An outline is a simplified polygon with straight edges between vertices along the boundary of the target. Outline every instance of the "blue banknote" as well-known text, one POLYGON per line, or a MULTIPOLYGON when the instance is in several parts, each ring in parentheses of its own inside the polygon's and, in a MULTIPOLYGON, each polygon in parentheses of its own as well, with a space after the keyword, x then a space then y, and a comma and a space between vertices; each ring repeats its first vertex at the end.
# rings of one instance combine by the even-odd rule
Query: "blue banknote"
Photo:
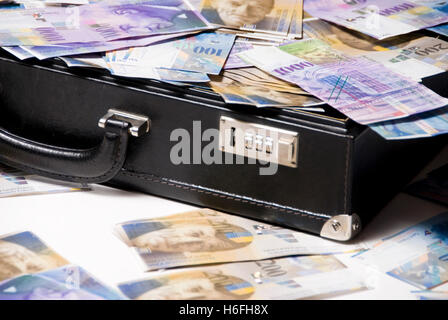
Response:
POLYGON ((444 212, 432 218, 415 225, 389 237, 385 238, 373 246, 373 249, 355 255, 355 257, 367 264, 375 267, 393 277, 413 285, 421 289, 431 289, 448 281, 448 212, 444 212))
POLYGON ((370 125, 373 130, 383 137, 389 140, 400 139, 408 139, 430 137, 448 133, 448 108, 444 108, 437 110, 428 112, 409 117, 402 120, 396 120, 370 125))

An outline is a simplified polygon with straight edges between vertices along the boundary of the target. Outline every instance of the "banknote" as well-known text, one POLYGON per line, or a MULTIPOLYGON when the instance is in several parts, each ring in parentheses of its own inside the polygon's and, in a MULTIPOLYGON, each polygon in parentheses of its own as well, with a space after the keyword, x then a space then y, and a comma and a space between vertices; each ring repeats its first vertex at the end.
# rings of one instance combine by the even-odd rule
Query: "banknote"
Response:
POLYGON ((287 36, 293 16, 296 9, 296 4, 297 0, 243 0, 239 1, 217 0, 203 0, 198 9, 203 16, 212 24, 229 28, 234 28, 247 31, 262 32, 287 36))
POLYGON ((44 4, 63 4, 78 5, 82 5, 89 4, 89 1, 87 0, 14 0, 15 3, 24 4, 26 4, 40 2, 44 4))
POLYGON ((159 35, 148 37, 141 37, 124 40, 118 40, 106 42, 69 43, 62 45, 40 46, 21 46, 21 48, 41 60, 56 57, 76 55, 109 51, 133 47, 146 46, 166 40, 188 35, 190 33, 175 33, 177 34, 159 35))
POLYGON ((107 53, 106 57, 110 62, 128 65, 134 65, 142 68, 151 67, 157 67, 212 74, 219 74, 231 50, 235 40, 235 35, 214 32, 210 32, 192 36, 177 40, 155 45, 116 51, 107 53))
POLYGON ((29 59, 35 56, 18 46, 14 46, 16 47, 2 47, 2 49, 3 49, 16 57, 21 60, 29 59))
POLYGON ((370 127, 384 138, 390 140, 397 140, 430 137, 448 133, 448 108, 443 108, 437 110, 431 111, 413 116, 400 120, 396 120, 370 125, 370 127))
POLYGON ((290 27, 288 33, 288 38, 291 39, 301 39, 303 35, 303 0, 297 0, 295 8, 291 21, 290 27))
POLYGON ((347 61, 317 65, 287 53, 276 47, 262 47, 246 51, 238 54, 240 58, 281 79, 298 85, 305 90, 319 98, 350 118, 362 124, 369 124, 406 117, 415 114, 437 109, 448 105, 448 99, 442 97, 418 83, 410 80, 391 71, 382 65, 363 57, 357 57, 347 61))
POLYGON ((444 1, 436 0, 412 0, 411 2, 426 6, 427 6, 433 9, 446 13, 448 13, 448 3, 444 1))
POLYGON ((300 58, 317 65, 321 64, 334 63, 338 63, 342 61, 348 61, 350 58, 341 52, 334 49, 330 46, 324 42, 318 39, 304 39, 306 40, 298 41, 279 46, 278 48, 283 51, 292 55, 300 58))
POLYGON ((239 82, 243 85, 247 84, 267 87, 273 89, 277 91, 293 93, 307 95, 311 95, 299 87, 274 77, 265 72, 253 67, 244 68, 228 70, 224 71, 221 75, 226 78, 230 78, 231 79, 239 82))
POLYGON ((402 231, 396 234, 386 238, 374 245, 372 249, 359 253, 353 257, 384 272, 391 276, 411 284, 422 289, 429 289, 439 285, 448 281, 448 212, 445 212, 402 231))
POLYGON ((416 295, 419 300, 448 300, 448 291, 423 290, 421 291, 413 291, 412 293, 416 295))
POLYGON ((210 78, 206 74, 197 72, 193 72, 181 70, 177 70, 166 68, 152 67, 148 67, 142 68, 136 65, 127 65, 116 63, 110 63, 106 61, 107 66, 112 75, 124 77, 147 79, 151 79, 176 82, 176 81, 183 82, 191 82, 195 83, 200 82, 209 82, 210 78))
POLYGON ((231 103, 250 104, 259 107, 309 107, 323 104, 324 103, 320 100, 311 96, 278 91, 267 86, 242 84, 229 78, 220 76, 210 78, 213 80, 209 83, 215 92, 219 93, 227 103, 231 103))
POLYGON ((57 182, 35 175, 28 174, 12 168, 1 165, 0 168, 0 198, 18 196, 37 194, 43 194, 89 190, 89 188, 85 185, 61 182, 57 182))
POLYGON ((355 56, 360 55, 367 56, 385 65, 392 70, 417 81, 425 77, 439 73, 444 70, 448 70, 446 50, 448 50, 447 42, 440 39, 415 34, 397 37, 386 40, 377 40, 354 31, 339 27, 321 20, 312 20, 305 22, 304 26, 305 32, 312 37, 319 39, 325 42, 335 49, 351 56, 355 56))
POLYGON ((366 34, 379 40, 399 35, 408 33, 440 24, 448 22, 448 14, 430 7, 409 1, 393 0, 370 0, 358 1, 330 0, 306 0, 304 9, 313 16, 323 19, 366 34))
POLYGON ((320 19, 306 19, 303 24, 303 32, 306 37, 318 39, 323 41, 330 45, 333 48, 351 56, 363 55, 367 53, 378 51, 383 51, 392 49, 399 49, 411 44, 412 40, 419 38, 421 35, 415 33, 393 37, 389 39, 382 40, 378 40, 362 33, 333 24, 320 19))
POLYGON ((96 68, 107 69, 107 64, 104 60, 102 56, 98 54, 87 54, 89 55, 84 55, 65 57, 59 57, 59 59, 63 61, 69 67, 77 67, 92 68, 96 68))
POLYGON ((0 282, 10 278, 26 274, 32 274, 60 267, 68 264, 68 261, 56 253, 34 234, 28 231, 27 231, 0 236, 0 282))
POLYGON ((245 62, 238 57, 237 54, 241 52, 249 50, 254 48, 255 47, 251 44, 247 42, 235 42, 233 47, 223 68, 226 70, 229 69, 242 68, 246 67, 250 67, 251 65, 245 62))
POLYGON ((333 256, 305 256, 250 262, 226 264, 208 267, 193 268, 164 275, 118 284, 119 289, 129 298, 139 300, 261 300, 321 299, 331 296, 345 294, 359 290, 364 290, 368 287, 360 277, 352 273, 349 269, 333 256))
POLYGON ((429 28, 427 29, 430 30, 434 32, 444 36, 448 36, 448 24, 445 24, 437 26, 429 28))
POLYGON ((40 273, 23 275, 4 282, 0 283, 0 299, 3 300, 126 300, 127 298, 120 293, 100 282, 81 267, 73 265, 68 265, 63 267, 40 273))
POLYGON ((362 248, 362 244, 341 244, 309 235, 230 215, 207 209, 202 209, 166 217, 128 222, 117 225, 116 232, 124 242, 136 252, 143 264, 146 270, 152 270, 176 267, 215 263, 245 261, 300 254, 326 254, 356 250, 362 248))
POLYGON ((413 58, 407 55, 404 55, 400 52, 403 50, 391 50, 389 51, 375 52, 364 55, 366 57, 381 64, 390 70, 414 81, 419 82, 424 78, 429 77, 445 72, 445 70, 441 68, 423 61, 413 58))
POLYGON ((406 57, 416 59, 425 63, 439 68, 444 70, 448 70, 448 42, 438 38, 428 37, 422 37, 415 40, 400 50, 394 50, 398 53, 395 59, 398 60, 405 60, 406 57))
POLYGON ((31 45, 53 45, 78 42, 103 42, 134 37, 156 35, 210 29, 210 27, 204 19, 183 0, 168 2, 166 6, 143 3, 137 4, 123 0, 112 3, 104 2, 73 7, 50 7, 20 10, 13 10, 9 12, 0 12, 0 46, 31 45))

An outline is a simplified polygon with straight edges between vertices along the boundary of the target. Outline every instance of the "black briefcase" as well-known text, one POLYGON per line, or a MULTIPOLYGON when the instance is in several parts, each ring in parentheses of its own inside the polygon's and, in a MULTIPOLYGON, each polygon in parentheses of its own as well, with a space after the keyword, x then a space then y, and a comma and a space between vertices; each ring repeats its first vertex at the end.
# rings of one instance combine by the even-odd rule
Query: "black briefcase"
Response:
MULTIPOLYGON (((0 49, 0 161, 13 167, 52 178, 83 183, 102 183, 129 190, 136 190, 248 217, 317 234, 323 237, 344 241, 351 239, 380 208, 431 159, 447 140, 443 138, 387 142, 367 127, 359 125, 327 106, 324 113, 296 111, 275 108, 259 109, 249 106, 225 104, 219 96, 210 91, 147 80, 134 80, 112 77, 106 71, 68 68, 56 60, 20 62, 0 49)), ((429 85, 442 90, 446 87, 446 74, 429 80, 429 85)))

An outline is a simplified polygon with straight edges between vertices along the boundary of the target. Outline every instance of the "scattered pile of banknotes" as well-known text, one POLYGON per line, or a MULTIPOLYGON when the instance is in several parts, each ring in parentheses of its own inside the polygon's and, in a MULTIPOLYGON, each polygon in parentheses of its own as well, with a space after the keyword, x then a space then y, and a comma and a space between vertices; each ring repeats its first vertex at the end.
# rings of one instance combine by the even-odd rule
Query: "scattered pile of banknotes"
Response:
POLYGON ((434 136, 448 132, 448 100, 421 84, 421 79, 445 72, 448 68, 448 43, 439 37, 447 34, 448 8, 444 1, 424 1, 372 0, 354 1, 332 0, 191 0, 7 0, 0 1, 0 46, 20 59, 36 58, 41 60, 58 57, 71 67, 102 68, 117 77, 148 79, 217 92, 229 104, 288 109, 298 111, 326 112, 326 108, 333 108, 360 124, 367 125, 385 139, 408 139, 434 136))
POLYGON ((342 244, 294 231, 207 209, 198 210, 156 218, 126 222, 115 225, 114 234, 133 250, 141 263, 143 271, 158 271, 145 273, 137 279, 111 285, 105 284, 79 266, 72 264, 53 250, 32 232, 26 231, 0 236, 0 299, 74 299, 95 300, 99 299, 174 300, 257 300, 322 299, 376 288, 372 276, 344 264, 334 254, 347 253, 360 264, 379 273, 383 273, 416 287, 411 293, 418 299, 448 299, 447 292, 436 288, 448 282, 448 211, 386 238, 368 249, 361 245, 342 244))

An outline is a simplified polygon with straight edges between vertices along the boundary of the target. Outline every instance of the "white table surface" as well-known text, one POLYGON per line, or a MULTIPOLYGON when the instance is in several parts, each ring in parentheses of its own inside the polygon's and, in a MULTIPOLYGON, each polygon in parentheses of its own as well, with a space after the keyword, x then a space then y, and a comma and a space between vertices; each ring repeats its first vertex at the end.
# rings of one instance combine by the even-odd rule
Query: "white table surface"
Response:
MULTIPOLYGON (((94 184, 93 191, 16 197, 0 199, 0 235, 18 231, 31 230, 57 252, 71 262, 81 266, 102 281, 112 286, 124 281, 140 278, 145 276, 136 258, 126 245, 112 234, 114 224, 135 219, 156 217, 190 210, 196 207, 149 195, 118 190, 94 184)), ((356 240, 372 244, 385 237, 440 213, 448 211, 446 207, 405 194, 399 193, 365 228, 356 240)), ((368 283, 373 289, 337 297, 336 299, 416 299, 415 295, 410 292, 418 289, 406 283, 366 267, 348 255, 337 256, 349 267, 364 274, 368 283)), ((420 175, 448 161, 448 146, 420 175)), ((439 290, 448 290, 448 284, 445 284, 439 290)))

